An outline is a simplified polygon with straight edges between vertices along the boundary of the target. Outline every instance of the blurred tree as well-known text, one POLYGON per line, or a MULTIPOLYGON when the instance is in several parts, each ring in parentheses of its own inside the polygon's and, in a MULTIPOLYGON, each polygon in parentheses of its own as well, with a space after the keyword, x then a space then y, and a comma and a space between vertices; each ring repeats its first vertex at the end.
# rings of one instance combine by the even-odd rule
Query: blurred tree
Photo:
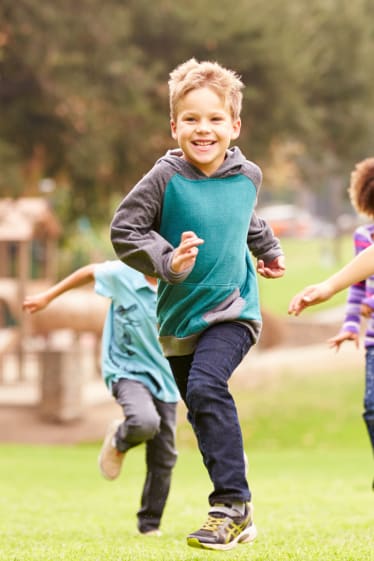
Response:
MULTIPOLYGON (((373 124, 372 106, 374 98, 374 92, 368 77, 372 74, 374 49, 374 30, 372 24, 374 13, 374 4, 369 0, 329 2, 319 0, 313 4, 314 28, 310 30, 310 39, 316 46, 314 59, 315 75, 311 89, 306 92, 308 103, 312 108, 312 115, 318 125, 318 133, 317 138, 335 157, 344 161, 345 157, 356 158, 366 151, 369 143, 372 147, 373 136, 368 123, 373 124)), ((317 157, 321 152, 321 147, 311 143, 309 148, 317 157)))
POLYGON ((310 15, 303 30, 306 39, 313 49, 314 75, 308 87, 304 88, 309 117, 313 122, 313 134, 304 135, 302 139, 305 149, 298 159, 298 166, 304 177, 304 181, 317 192, 322 203, 324 215, 336 224, 348 201, 346 190, 350 179, 350 173, 356 162, 374 153, 374 114, 372 109, 374 101, 374 90, 369 78, 372 72, 374 52, 374 33, 372 23, 374 15, 374 4, 369 0, 358 0, 352 3, 347 0, 331 1, 317 0, 309 5, 310 15))
MULTIPOLYGON (((129 25, 131 19, 122 2, 111 0, 105 6, 97 0, 67 1, 62 4, 55 0, 45 4, 30 0, 15 2, 4 0, 0 7, 1 21, 0 98, 2 118, 0 124, 0 136, 7 145, 19 149, 20 161, 28 182, 35 177, 34 190, 37 190, 40 178, 44 176, 56 177, 58 188, 72 192, 65 210, 69 219, 86 212, 94 218, 108 216, 109 191, 123 188, 124 178, 134 180, 138 164, 143 162, 147 140, 151 136, 152 126, 151 114, 155 84, 151 66, 147 65, 142 53, 131 40, 129 25), (30 168, 39 168, 39 173, 29 174, 30 168), (140 142, 144 147, 139 151, 140 142)), ((7 185, 7 193, 12 195, 12 185, 7 185)))
POLYGON ((24 188, 22 174, 21 175, 20 164, 21 158, 15 146, 4 141, 0 137, 0 196, 17 196, 22 194, 24 188))
POLYGON ((0 7, 0 160, 2 167, 0 178, 0 194, 19 194, 20 179, 15 172, 17 160, 29 192, 36 194, 41 177, 54 177, 57 191, 50 195, 66 223, 86 213, 93 222, 108 221, 114 204, 173 142, 169 134, 167 81, 169 72, 178 64, 191 57, 216 60, 240 73, 246 85, 243 112, 243 128, 239 143, 247 155, 261 164, 266 172, 275 147, 292 142, 298 146, 296 161, 307 183, 318 187, 330 177, 342 177, 355 161, 373 149, 373 92, 371 74, 374 46, 372 25, 374 5, 370 0, 315 0, 311 3, 277 0, 237 0, 232 4, 218 0, 191 0, 187 5, 173 1, 123 0, 88 0, 40 3, 35 0, 2 0, 0 7))

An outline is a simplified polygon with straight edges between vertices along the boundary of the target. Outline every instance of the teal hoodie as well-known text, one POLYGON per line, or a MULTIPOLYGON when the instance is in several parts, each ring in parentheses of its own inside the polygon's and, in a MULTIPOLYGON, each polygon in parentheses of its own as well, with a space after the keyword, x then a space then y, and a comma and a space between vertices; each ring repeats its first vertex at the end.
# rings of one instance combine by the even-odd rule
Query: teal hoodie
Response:
POLYGON ((111 226, 111 240, 119 259, 146 274, 159 277, 157 313, 160 331, 160 341, 166 356, 186 355, 192 353, 201 332, 214 323, 232 321, 243 323, 250 329, 253 342, 257 340, 261 330, 261 318, 256 273, 249 251, 257 258, 267 263, 282 254, 279 242, 265 221, 259 218, 254 211, 262 176, 260 167, 245 159, 238 147, 227 150, 227 155, 222 165, 212 176, 208 177, 184 159, 180 150, 172 150, 159 160, 124 199, 116 211, 111 226), (192 231, 205 242, 200 248, 195 265, 192 269, 176 274, 170 269, 174 250, 180 243, 181 235, 185 231, 192 231))

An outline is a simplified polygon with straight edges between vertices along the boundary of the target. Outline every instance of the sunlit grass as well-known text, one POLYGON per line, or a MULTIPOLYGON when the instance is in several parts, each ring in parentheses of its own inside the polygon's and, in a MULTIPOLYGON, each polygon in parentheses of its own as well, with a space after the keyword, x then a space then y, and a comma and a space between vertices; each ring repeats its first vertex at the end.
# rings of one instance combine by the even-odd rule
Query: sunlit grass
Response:
MULTIPOLYGON (((353 257, 353 243, 350 235, 340 239, 339 244, 329 239, 310 239, 302 240, 290 238, 285 238, 280 241, 286 258, 286 273, 284 277, 279 279, 264 279, 259 277, 260 294, 262 306, 271 312, 281 315, 287 314, 288 304, 292 296, 308 284, 319 282, 335 272, 353 257)), ((306 311, 305 313, 312 313, 343 304, 346 298, 346 291, 343 291, 328 302, 306 311)))
POLYGON ((223 557, 232 560, 275 561, 373 561, 373 495, 371 488, 373 469, 369 443, 361 417, 362 378, 358 372, 338 372, 326 376, 322 372, 310 377, 284 375, 268 384, 243 389, 233 386, 241 417, 246 448, 250 463, 249 479, 252 490, 259 536, 254 546, 241 546, 227 553, 215 553, 187 548, 185 538, 187 533, 198 528, 206 517, 207 499, 211 486, 196 448, 193 435, 181 417, 178 429, 179 455, 170 496, 163 521, 161 538, 141 538, 136 531, 136 517, 144 475, 144 446, 130 452, 125 460, 124 471, 118 481, 108 482, 99 477, 96 460, 100 444, 61 447, 0 445, 0 516, 1 522, 0 561, 190 561, 223 557))
MULTIPOLYGON (((135 528, 135 513, 138 505, 142 480, 142 451, 136 450, 126 461, 126 472, 118 482, 100 481, 95 468, 96 447, 64 448, 14 448, 7 446, 0 451, 8 458, 1 468, 1 476, 7 475, 8 486, 2 477, 1 491, 2 495, 1 512, 2 520, 1 559, 18 561, 99 560, 183 560, 204 559, 214 554, 189 549, 185 544, 185 535, 200 526, 207 514, 206 496, 211 489, 197 452, 193 450, 182 450, 176 469, 173 488, 164 517, 162 538, 144 538, 137 536, 135 528), (19 471, 10 487, 9 470, 19 471), (45 470, 43 465, 49 452, 51 458, 45 470)), ((226 555, 231 559, 249 559, 271 561, 335 560, 370 561, 372 553, 372 495, 369 484, 370 464, 368 449, 338 450, 329 453, 310 450, 263 451, 256 449, 251 456, 250 480, 253 491, 259 537, 254 546, 241 546, 226 555)))

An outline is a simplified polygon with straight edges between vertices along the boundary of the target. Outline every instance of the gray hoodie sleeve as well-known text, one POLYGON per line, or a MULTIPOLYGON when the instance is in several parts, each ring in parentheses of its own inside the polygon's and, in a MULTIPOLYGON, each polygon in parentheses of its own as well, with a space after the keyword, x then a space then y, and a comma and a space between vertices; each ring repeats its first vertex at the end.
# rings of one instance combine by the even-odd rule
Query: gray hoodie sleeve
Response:
POLYGON ((279 239, 275 237, 273 232, 269 225, 254 212, 253 213, 247 238, 247 244, 252 254, 258 259, 262 259, 265 263, 268 263, 277 257, 283 254, 280 244, 279 239))
POLYGON ((180 282, 189 275, 190 270, 179 274, 172 271, 170 266, 173 254, 175 248, 158 233, 162 208, 163 190, 164 181, 160 181, 160 174, 153 169, 143 177, 127 196, 123 200, 115 212, 111 225, 110 232, 112 244, 116 254, 121 261, 147 275, 158 277, 170 283, 180 282))
MULTIPOLYGON (((277 257, 283 254, 278 238, 275 237, 272 230, 265 220, 257 216, 256 212, 253 213, 250 224, 247 238, 247 242, 249 249, 256 259, 262 259, 265 263, 268 263, 277 257)), ((262 170, 255 164, 247 160, 243 166, 244 173, 251 179, 255 186, 258 194, 262 181, 262 170)))

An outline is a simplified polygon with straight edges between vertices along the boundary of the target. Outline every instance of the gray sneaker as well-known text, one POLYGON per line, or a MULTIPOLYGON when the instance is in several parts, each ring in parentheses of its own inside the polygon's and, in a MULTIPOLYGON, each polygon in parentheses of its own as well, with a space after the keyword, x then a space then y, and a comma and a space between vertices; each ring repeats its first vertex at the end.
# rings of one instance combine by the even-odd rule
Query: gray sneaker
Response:
POLYGON ((123 421, 119 419, 115 419, 108 426, 102 447, 98 459, 99 469, 104 478, 111 480, 115 479, 120 475, 123 460, 125 454, 121 452, 115 447, 114 438, 116 431, 123 421))
POLYGON ((222 550, 228 550, 233 548, 240 543, 248 543, 253 541, 257 535, 257 531, 253 521, 253 508, 251 503, 246 503, 244 515, 240 515, 233 517, 227 515, 221 512, 212 510, 209 514, 206 523, 198 530, 187 537, 187 544, 192 547, 207 549, 222 550))

